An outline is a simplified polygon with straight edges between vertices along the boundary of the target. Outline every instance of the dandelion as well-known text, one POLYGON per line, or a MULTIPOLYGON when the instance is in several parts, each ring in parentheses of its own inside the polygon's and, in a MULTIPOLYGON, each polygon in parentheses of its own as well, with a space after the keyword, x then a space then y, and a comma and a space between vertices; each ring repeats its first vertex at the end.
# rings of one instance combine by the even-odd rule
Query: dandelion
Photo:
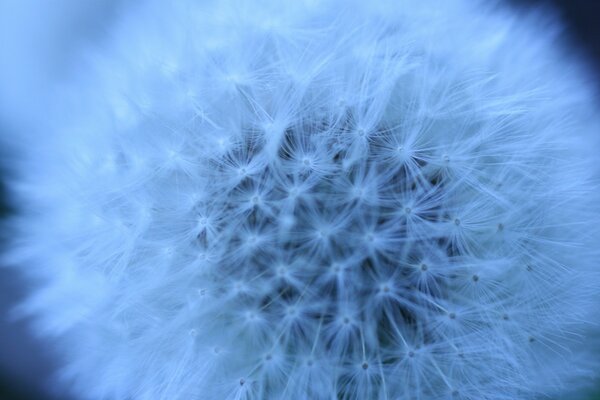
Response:
POLYGON ((345 2, 308 0, 295 2, 149 2, 123 10, 101 50, 90 51, 69 84, 76 101, 60 97, 51 126, 42 125, 28 146, 17 146, 24 158, 12 191, 21 213, 10 225, 18 238, 10 259, 40 283, 22 309, 35 315, 39 331, 57 336, 65 352, 64 376, 80 396, 92 399, 357 399, 523 399, 572 391, 590 376, 592 357, 586 347, 598 284, 598 191, 595 184, 596 118, 591 115, 592 98, 580 77, 585 73, 565 60, 541 20, 517 16, 497 5, 458 1, 345 2))

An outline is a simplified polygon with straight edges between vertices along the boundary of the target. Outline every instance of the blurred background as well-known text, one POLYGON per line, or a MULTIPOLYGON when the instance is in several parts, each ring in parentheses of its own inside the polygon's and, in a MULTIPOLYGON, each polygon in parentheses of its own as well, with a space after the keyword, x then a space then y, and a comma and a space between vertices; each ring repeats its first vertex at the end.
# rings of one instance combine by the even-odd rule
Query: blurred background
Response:
MULTIPOLYGON (((61 66, 68 61, 64 58, 54 58, 54 54, 68 54, 70 49, 81 44, 108 30, 111 18, 123 5, 121 0, 90 1, 56 0, 33 2, 34 7, 24 7, 16 0, 0 0, 0 73, 4 74, 16 68, 7 68, 9 63, 35 68, 34 79, 25 80, 2 76, 0 91, 0 110, 5 111, 0 116, 0 139, 4 136, 3 131, 10 130, 12 122, 19 119, 18 112, 27 108, 10 94, 17 92, 44 92, 41 87, 48 78, 60 75, 61 66), (29 30, 26 40, 14 39, 25 29, 29 30), (72 38, 73 32, 77 32, 77 38, 72 38), (31 48, 43 51, 31 52, 31 48), (27 43, 31 39, 36 43, 27 43)), ((15 320, 10 312, 26 292, 26 284, 14 271, 0 267, 0 400, 80 400, 70 398, 53 388, 51 377, 57 366, 57 355, 51 353, 52 346, 37 340, 30 334, 27 320, 15 320)), ((566 25, 566 33, 575 53, 589 60, 589 66, 600 79, 600 0, 506 0, 515 8, 525 9, 542 5, 555 8, 566 25)), ((10 174, 0 169, 0 220, 11 213, 5 200, 6 180, 10 178, 10 174)), ((9 153, 0 146, 0 158, 5 160, 0 165, 10 165, 9 153)), ((596 385, 599 389, 588 396, 588 400, 600 400, 600 380, 596 385)), ((4 245, 9 232, 0 232, 0 245, 4 245)), ((34 102, 33 96, 20 96, 34 102)), ((599 78, 594 84, 600 89, 599 78)))

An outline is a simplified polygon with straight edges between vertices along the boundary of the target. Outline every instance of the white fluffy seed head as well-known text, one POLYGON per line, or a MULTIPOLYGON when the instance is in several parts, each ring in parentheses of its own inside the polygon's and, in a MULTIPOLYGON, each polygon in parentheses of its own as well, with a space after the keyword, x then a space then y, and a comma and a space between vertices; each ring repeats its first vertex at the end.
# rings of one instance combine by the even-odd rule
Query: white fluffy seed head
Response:
POLYGON ((576 71, 572 74, 538 21, 521 20, 496 6, 439 1, 425 7, 417 1, 360 3, 328 0, 286 3, 186 2, 149 2, 122 13, 104 47, 70 84, 77 101, 60 99, 58 117, 22 149, 25 159, 15 191, 21 211, 13 226, 21 244, 12 254, 42 284, 24 307, 38 316, 40 330, 62 337, 69 359, 65 372, 82 395, 93 399, 520 399, 567 390, 586 377, 593 359, 584 347, 598 282, 598 194, 592 149, 597 149, 597 119, 590 117, 591 98, 576 71))

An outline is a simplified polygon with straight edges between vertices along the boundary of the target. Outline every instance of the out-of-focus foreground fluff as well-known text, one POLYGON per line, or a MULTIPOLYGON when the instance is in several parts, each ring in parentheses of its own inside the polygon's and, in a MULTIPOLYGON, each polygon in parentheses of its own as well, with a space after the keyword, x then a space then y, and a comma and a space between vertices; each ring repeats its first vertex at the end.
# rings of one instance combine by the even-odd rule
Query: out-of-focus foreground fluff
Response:
POLYGON ((123 11, 98 45, 80 46, 80 61, 49 106, 33 117, 39 129, 25 136, 4 136, 17 155, 11 187, 18 214, 10 224, 16 238, 7 259, 39 285, 21 310, 35 315, 38 332, 57 337, 67 361, 63 373, 81 399, 254 399, 393 400, 426 399, 525 399, 570 392, 593 375, 589 325, 598 292, 598 252, 597 122, 583 72, 554 47, 554 31, 532 17, 520 17, 496 5, 467 1, 305 1, 147 2, 123 11))

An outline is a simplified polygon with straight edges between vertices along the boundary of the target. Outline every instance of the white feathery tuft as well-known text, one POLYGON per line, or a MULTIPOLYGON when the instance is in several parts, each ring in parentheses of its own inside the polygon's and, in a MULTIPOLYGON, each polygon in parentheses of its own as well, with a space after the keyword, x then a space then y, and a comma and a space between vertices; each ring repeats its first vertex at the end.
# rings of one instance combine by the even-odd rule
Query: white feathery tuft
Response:
POLYGON ((19 214, 11 224, 17 238, 10 260, 40 283, 22 309, 35 315, 41 333, 59 337, 67 356, 64 374, 80 397, 92 399, 213 400, 305 399, 340 400, 525 399, 570 392, 592 374, 593 362, 589 341, 598 291, 599 222, 597 172, 598 122, 583 70, 564 59, 554 42, 556 35, 540 19, 520 17, 497 5, 463 1, 372 1, 309 0, 289 2, 183 1, 168 3, 150 0, 123 9, 100 49, 90 47, 69 81, 69 95, 60 96, 24 146, 8 136, 22 157, 12 189, 19 214))

